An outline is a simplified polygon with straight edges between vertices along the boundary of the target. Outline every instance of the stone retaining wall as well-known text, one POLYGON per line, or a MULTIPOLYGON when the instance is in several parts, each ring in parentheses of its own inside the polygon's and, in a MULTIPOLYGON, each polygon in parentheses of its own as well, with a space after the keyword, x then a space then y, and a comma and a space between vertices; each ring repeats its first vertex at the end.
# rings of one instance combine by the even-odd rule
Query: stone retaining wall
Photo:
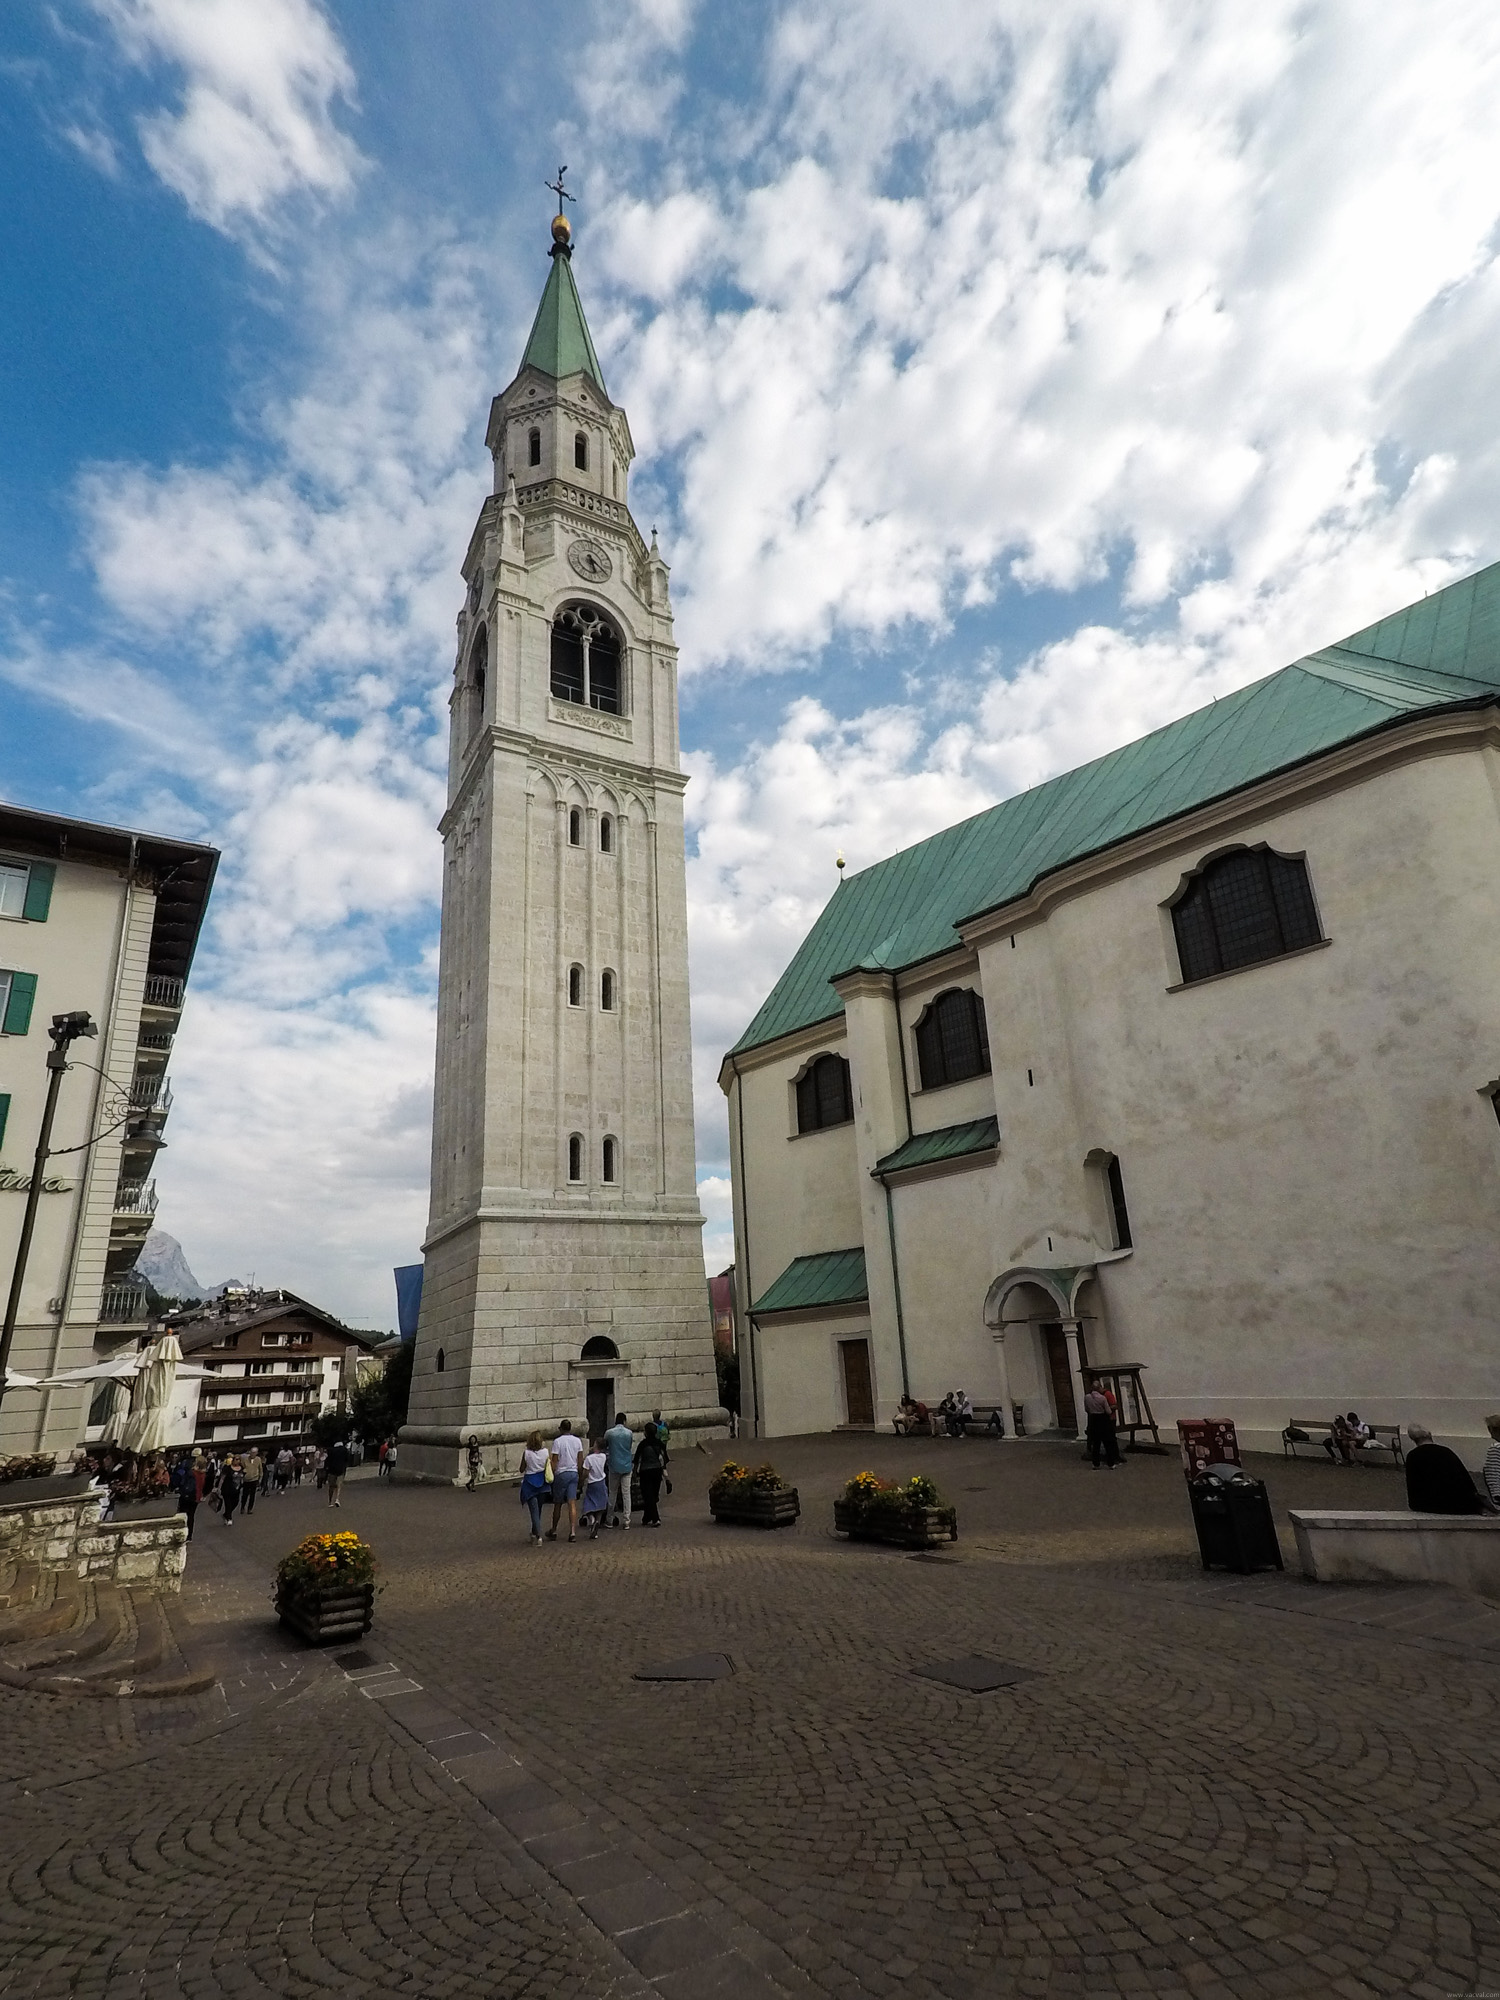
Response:
POLYGON ((151 1585, 162 1590, 179 1592, 186 1559, 186 1518, 181 1514, 138 1524, 98 1523, 79 1536, 76 1553, 78 1574, 92 1579, 104 1578, 132 1586, 151 1585))
POLYGON ((22 1497, 0 1499, 0 1563, 31 1562, 46 1568, 72 1571, 83 1577, 175 1592, 180 1590, 186 1557, 186 1519, 180 1514, 145 1521, 102 1523, 98 1520, 100 1492, 91 1491, 31 1502, 22 1497))

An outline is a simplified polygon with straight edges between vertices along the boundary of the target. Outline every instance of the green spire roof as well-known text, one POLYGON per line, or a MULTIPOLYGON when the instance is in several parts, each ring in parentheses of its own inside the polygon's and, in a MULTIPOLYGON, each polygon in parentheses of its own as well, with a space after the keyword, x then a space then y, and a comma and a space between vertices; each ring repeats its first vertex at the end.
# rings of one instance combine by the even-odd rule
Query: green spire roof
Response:
POLYGON ((581 372, 589 375, 604 396, 608 394, 586 322, 567 253, 559 249, 552 252, 552 268, 541 299, 522 360, 522 369, 530 365, 555 380, 581 372))
POLYGON ((897 971, 953 947, 957 923, 1026 894, 1043 876, 1067 864, 1312 758, 1418 714, 1495 700, 1500 694, 1500 567, 1499 562, 1134 742, 1018 795, 842 880, 780 979, 734 1047, 737 1054, 842 1013, 843 1003, 829 981, 858 966, 897 971))

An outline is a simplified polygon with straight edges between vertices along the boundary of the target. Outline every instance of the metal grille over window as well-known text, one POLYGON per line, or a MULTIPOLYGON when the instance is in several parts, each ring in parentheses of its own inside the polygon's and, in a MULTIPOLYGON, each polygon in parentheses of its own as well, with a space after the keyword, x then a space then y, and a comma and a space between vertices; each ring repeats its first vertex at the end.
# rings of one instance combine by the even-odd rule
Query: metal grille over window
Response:
POLYGON ((1286 857, 1264 848, 1238 850, 1209 863, 1188 887, 1171 911, 1184 983, 1255 964, 1322 941, 1304 858, 1286 857))
POLYGON ((982 998, 971 989, 951 989, 935 998, 916 1026, 916 1043, 922 1087, 927 1090, 991 1072, 991 1063, 982 998))
POLYGON ((817 1058, 796 1084, 798 1132, 805 1133, 848 1122, 853 1118, 852 1094, 849 1065, 844 1058, 829 1052, 817 1058))
POLYGON ((554 698, 583 705, 604 713, 621 713, 621 642, 616 632, 592 605, 582 604, 565 608, 553 623, 551 645, 551 692, 554 698))

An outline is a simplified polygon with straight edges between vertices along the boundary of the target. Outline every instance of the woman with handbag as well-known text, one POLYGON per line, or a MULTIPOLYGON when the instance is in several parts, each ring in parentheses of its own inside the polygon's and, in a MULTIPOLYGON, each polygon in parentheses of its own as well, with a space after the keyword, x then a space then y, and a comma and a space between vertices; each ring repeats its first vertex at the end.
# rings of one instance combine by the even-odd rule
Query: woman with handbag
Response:
POLYGON ((521 1501, 529 1510, 531 1525, 530 1541, 533 1547, 540 1547, 542 1541, 541 1518, 543 1502, 550 1496, 551 1456, 544 1442, 542 1432, 538 1429, 529 1434, 522 1455, 521 1501))
POLYGON ((669 1455, 654 1422, 648 1422, 635 1455, 634 1464, 640 1483, 643 1507, 643 1526, 660 1528, 659 1501, 669 1455))

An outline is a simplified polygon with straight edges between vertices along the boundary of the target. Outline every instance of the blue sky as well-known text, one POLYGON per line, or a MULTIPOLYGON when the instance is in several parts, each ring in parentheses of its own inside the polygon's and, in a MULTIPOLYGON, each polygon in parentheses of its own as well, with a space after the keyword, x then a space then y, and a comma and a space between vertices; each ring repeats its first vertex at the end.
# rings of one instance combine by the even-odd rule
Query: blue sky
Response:
POLYGON ((713 1268, 727 1259, 724 1120, 713 1072, 830 890, 837 848, 856 866, 1246 681, 1498 554, 1500 26, 1489 6, 1101 0, 696 6, 689 0, 539 7, 300 0, 18 0, 0 16, 0 795, 215 840, 226 857, 174 1067, 178 1109, 158 1173, 163 1219, 204 1279, 254 1270, 367 1323, 390 1323, 389 1266, 414 1256, 424 1218, 442 740, 460 557, 487 481, 484 415, 513 369, 546 271, 547 181, 563 159, 578 190, 576 272, 610 384, 639 446, 632 503, 671 561, 683 655, 700 1162, 713 1268))

